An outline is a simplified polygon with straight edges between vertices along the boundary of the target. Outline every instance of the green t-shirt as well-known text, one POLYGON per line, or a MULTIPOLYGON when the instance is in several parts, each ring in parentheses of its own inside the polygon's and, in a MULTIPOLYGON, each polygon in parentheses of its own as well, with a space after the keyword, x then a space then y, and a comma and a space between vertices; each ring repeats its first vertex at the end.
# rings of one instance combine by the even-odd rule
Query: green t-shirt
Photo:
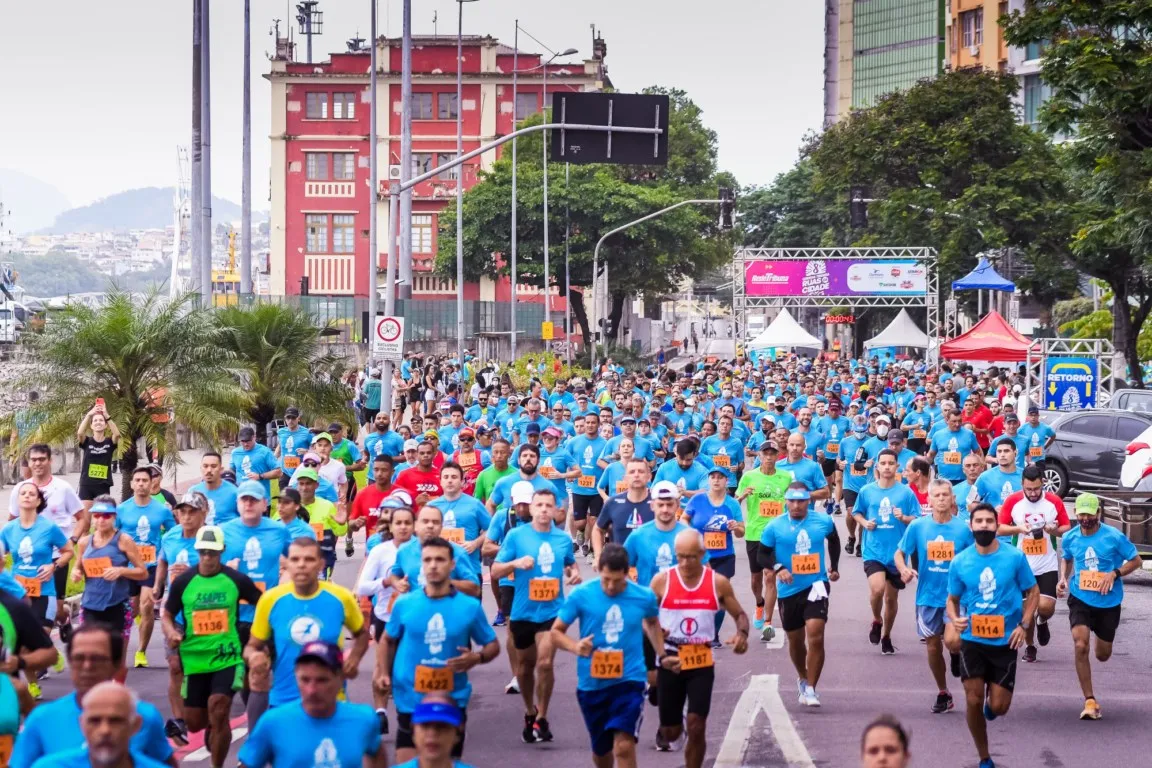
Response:
POLYGON ((497 481, 510 474, 517 471, 516 468, 510 465, 502 472, 492 465, 482 471, 477 477, 474 492, 474 497, 481 502, 486 502, 490 496, 497 481))
POLYGON ((758 468, 744 473, 737 488, 738 497, 745 489, 751 488, 752 492, 746 500, 745 514, 746 540, 759 542, 763 530, 770 521, 784 512, 784 495, 788 487, 793 481, 793 476, 790 472, 778 469, 771 475, 766 475, 758 468))
MULTIPOLYGON (((347 524, 341 525, 335 522, 334 518, 337 512, 336 506, 330 501, 318 497, 310 504, 304 505, 309 517, 309 525, 323 524, 324 528, 331 531, 338 537, 347 535, 347 524)), ((323 539, 319 535, 317 539, 323 539)))
POLYGON ((255 605, 263 594, 250 578, 225 565, 218 574, 208 577, 201 575, 198 568, 190 568, 173 581, 164 609, 174 618, 182 615, 185 635, 179 646, 179 652, 186 679, 188 675, 210 673, 237 667, 239 684, 243 681, 242 649, 237 628, 238 605, 241 600, 255 605))

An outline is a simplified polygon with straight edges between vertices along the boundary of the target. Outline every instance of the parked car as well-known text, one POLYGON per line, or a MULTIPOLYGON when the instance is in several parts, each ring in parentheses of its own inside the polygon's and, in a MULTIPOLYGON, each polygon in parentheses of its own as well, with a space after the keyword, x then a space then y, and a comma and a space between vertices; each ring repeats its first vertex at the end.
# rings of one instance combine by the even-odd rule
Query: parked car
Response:
MULTIPOLYGON (((1126 478, 1136 470, 1126 469, 1125 465, 1135 453, 1130 446, 1139 445, 1139 438, 1145 435, 1152 437, 1152 412, 1133 412, 1116 409, 1095 409, 1066 412, 1047 412, 1045 420, 1055 431, 1056 437, 1048 453, 1044 476, 1044 488, 1062 497, 1068 495, 1071 489, 1115 488, 1122 487, 1122 478, 1126 478)), ((1142 448, 1148 455, 1147 460, 1152 465, 1152 442, 1142 448)))
POLYGON ((1116 389, 1113 393, 1108 407, 1121 410, 1144 412, 1152 412, 1152 390, 1146 389, 1135 389, 1126 388, 1116 389))

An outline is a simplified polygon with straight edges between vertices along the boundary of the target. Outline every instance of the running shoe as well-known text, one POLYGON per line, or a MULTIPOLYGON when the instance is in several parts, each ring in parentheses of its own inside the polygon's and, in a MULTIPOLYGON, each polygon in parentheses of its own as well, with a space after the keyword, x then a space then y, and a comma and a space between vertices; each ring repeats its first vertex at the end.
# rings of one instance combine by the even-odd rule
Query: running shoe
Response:
POLYGON ((797 680, 798 700, 800 704, 805 704, 805 694, 807 686, 806 680, 802 678, 798 678, 797 680))
POLYGON ((657 730, 655 740, 655 747, 656 751, 665 752, 672 752, 672 745, 666 738, 663 733, 663 729, 658 727, 657 730))
POLYGON ((1022 657, 1025 662, 1033 663, 1037 661, 1037 650, 1036 646, 1028 645, 1022 657))
POLYGON ((352 558, 355 552, 354 543, 350 535, 346 539, 345 548, 346 558, 352 558))
POLYGON ((377 709, 376 712, 379 725, 379 731, 381 735, 389 735, 389 721, 387 711, 383 709, 377 709))
POLYGON ((844 548, 845 552, 850 555, 854 554, 856 543, 856 537, 848 537, 847 542, 844 548))
POLYGON ((895 653, 895 648, 890 637, 883 637, 881 640, 881 650, 883 655, 891 655, 895 653))
POLYGON ((1051 633, 1047 621, 1038 621, 1036 629, 1037 640, 1040 646, 1046 646, 1049 644, 1051 637, 1051 633))
POLYGON ((1101 710, 1098 704, 1094 698, 1090 698, 1085 701, 1084 708, 1080 715, 1080 720, 1098 720, 1102 718, 1101 710))
POLYGON ((993 760, 989 757, 990 758, 985 758, 980 761, 978 768, 996 768, 993 760))
POLYGON ((869 636, 869 642, 874 645, 878 645, 881 640, 882 626, 880 622, 874 621, 871 625, 869 636))
POLYGON ((189 744, 187 727, 182 720, 174 719, 168 719, 165 724, 165 735, 179 746, 186 746, 189 744))
POLYGON ((520 693, 520 690, 517 677, 513 677, 510 682, 506 684, 505 689, 505 693, 509 695, 515 695, 520 693))
POLYGON ((72 627, 70 622, 64 622, 59 625, 58 634, 61 641, 67 645, 69 643, 72 636, 72 627))
POLYGON ((769 623, 765 624, 761 632, 761 638, 763 642, 771 642, 774 638, 776 633, 773 625, 769 623))
POLYGON ((506 620, 505 616, 502 612, 498 610, 492 622, 492 626, 497 627, 501 627, 506 625, 506 620))
POLYGON ((763 628, 765 619, 765 605, 757 605, 755 610, 754 621, 754 629, 760 630, 763 628))
POLYGON ((536 736, 535 724, 536 720, 535 714, 524 714, 524 726, 521 738, 523 743, 536 743, 538 740, 536 736))
POLYGON ((146 668, 149 666, 147 657, 145 652, 141 651, 136 651, 134 658, 134 668, 146 668))
POLYGON ((542 718, 536 717, 534 725, 535 740, 539 742, 549 742, 553 741, 553 736, 546 718, 542 718))
POLYGON ((53 664, 51 668, 51 672, 58 673, 63 672, 65 668, 65 653, 58 653, 57 659, 53 664))
POLYGON ((820 707, 821 703, 818 695, 814 687, 810 686, 806 686, 804 694, 804 698, 803 702, 805 706, 812 707, 820 707))
POLYGON ((721 650, 724 648, 724 644, 720 639, 715 639, 711 644, 712 650, 721 650))
POLYGON ((943 713, 954 708, 954 700, 950 693, 941 691, 937 696, 936 700, 931 709, 932 713, 943 713))
POLYGON ((990 707, 988 700, 986 699, 984 703, 983 710, 984 717, 987 722, 991 722, 995 720, 998 716, 990 707))
POLYGON ((37 681, 29 680, 27 683, 27 689, 32 698, 38 701, 42 699, 42 691, 40 686, 37 681))

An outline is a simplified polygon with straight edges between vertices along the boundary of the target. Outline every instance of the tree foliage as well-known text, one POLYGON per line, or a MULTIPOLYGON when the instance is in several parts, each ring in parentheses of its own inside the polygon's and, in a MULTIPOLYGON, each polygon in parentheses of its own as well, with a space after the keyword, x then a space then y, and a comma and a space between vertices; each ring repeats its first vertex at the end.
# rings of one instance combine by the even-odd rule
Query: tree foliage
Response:
MULTIPOLYGON (((695 198, 715 199, 717 182, 734 185, 732 177, 716 172, 716 134, 702 124, 700 109, 682 91, 647 90, 671 96, 668 166, 572 165, 566 182, 564 163, 550 163, 548 172, 550 280, 572 301, 573 312, 586 330, 589 326, 582 294, 572 287, 591 287, 594 247, 602 235, 612 229, 683 200, 695 198), (570 222, 569 244, 571 286, 564 283, 565 223, 570 222)), ((660 298, 675 290, 684 278, 703 274, 731 258, 732 236, 719 232, 715 207, 688 206, 627 230, 606 241, 600 252, 601 264, 607 264, 612 305, 608 333, 613 333, 628 295, 660 298)), ((464 268, 466 280, 510 273, 512 174, 511 151, 507 151, 464 197, 464 268)), ((542 135, 534 134, 517 141, 517 282, 543 286, 543 204, 542 135)), ((454 207, 449 207, 441 217, 437 271, 455 276, 456 228, 454 207)), ((539 124, 541 115, 525 120, 524 125, 539 124)))
POLYGON ((745 246, 772 248, 799 247, 836 247, 848 245, 852 238, 849 227, 847 197, 837 198, 828 188, 818 192, 815 187, 815 166, 810 158, 802 158, 791 170, 777 176, 771 185, 752 189, 744 194, 740 202, 740 221, 745 246))

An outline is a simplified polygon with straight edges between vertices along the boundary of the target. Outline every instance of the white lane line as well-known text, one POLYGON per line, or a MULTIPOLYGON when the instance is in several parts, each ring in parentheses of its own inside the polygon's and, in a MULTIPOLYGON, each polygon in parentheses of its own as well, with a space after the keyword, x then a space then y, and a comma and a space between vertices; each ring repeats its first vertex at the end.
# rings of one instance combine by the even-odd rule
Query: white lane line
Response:
POLYGON ((777 630, 774 635, 772 640, 764 643, 765 648, 771 650, 776 650, 783 649, 785 645, 785 633, 781 630, 777 630))
POLYGON ((737 768, 745 764, 745 754, 752 737, 757 716, 762 709, 768 717, 770 731, 789 768, 816 768, 813 761, 788 714, 778 690, 778 675, 754 675, 736 705, 719 752, 714 764, 716 768, 737 768))
MULTIPOLYGON (((198 749, 183 758, 182 762, 201 762, 209 759, 210 755, 207 746, 198 749)), ((232 743, 234 744, 244 737, 249 730, 245 727, 237 727, 232 730, 232 743)))

